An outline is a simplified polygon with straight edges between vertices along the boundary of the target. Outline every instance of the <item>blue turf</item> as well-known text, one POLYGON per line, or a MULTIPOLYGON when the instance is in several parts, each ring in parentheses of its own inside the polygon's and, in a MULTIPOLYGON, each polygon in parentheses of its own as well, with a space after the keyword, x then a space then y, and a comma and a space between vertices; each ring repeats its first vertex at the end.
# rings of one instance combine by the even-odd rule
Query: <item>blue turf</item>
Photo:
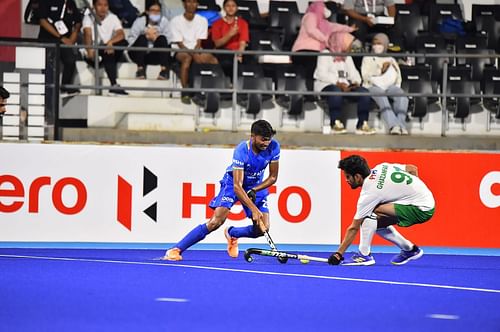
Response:
MULTIPOLYGON (((403 266, 392 266, 389 262, 393 254, 373 254, 378 264, 370 267, 344 267, 312 262, 304 266, 293 259, 283 266, 273 258, 256 256, 251 265, 242 259, 230 259, 224 251, 186 251, 182 262, 173 263, 153 260, 164 253, 158 250, 0 249, 0 331, 214 331, 218 330, 237 331, 458 331, 500 331, 500 257, 476 256, 426 255, 403 266), (251 270, 278 273, 394 281, 491 289, 499 292, 491 292, 373 283, 363 281, 322 279, 303 276, 257 274, 242 272, 251 270), (22 255, 44 257, 63 257, 98 261, 67 261, 12 257, 7 255, 22 255), (459 319, 430 319, 429 314, 456 315, 459 319), (157 302, 157 298, 187 299, 187 302, 157 302), (152 265, 119 264, 119 262, 134 262, 156 264, 152 265), (232 271, 202 269, 194 267, 213 267, 227 269, 232 271)), ((316 253, 317 256, 327 257, 328 253, 316 253)))

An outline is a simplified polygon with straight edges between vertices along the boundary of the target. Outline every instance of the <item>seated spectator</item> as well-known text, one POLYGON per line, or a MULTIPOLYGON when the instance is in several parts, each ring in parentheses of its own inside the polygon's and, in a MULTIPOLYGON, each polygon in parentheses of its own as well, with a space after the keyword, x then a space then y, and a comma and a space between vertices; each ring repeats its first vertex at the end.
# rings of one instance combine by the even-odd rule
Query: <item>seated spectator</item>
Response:
MULTIPOLYGON (((407 114, 408 104, 408 97, 404 96, 375 96, 375 94, 386 93, 403 94, 404 90, 401 87, 402 78, 399 66, 396 60, 392 57, 370 56, 365 56, 362 60, 361 68, 363 80, 363 85, 373 93, 372 97, 376 103, 381 113, 382 118, 389 130, 390 134, 397 135, 409 135, 405 122, 407 114), (394 100, 391 106, 390 99, 394 100)), ((389 42, 389 39, 387 35, 380 33, 375 35, 372 41, 372 49, 373 53, 377 54, 386 53, 389 42)))
MULTIPOLYGON (((161 5, 159 0, 150 0, 147 4, 146 10, 144 15, 136 19, 133 24, 127 39, 131 47, 168 48, 169 23, 167 19, 161 15, 161 5)), ((150 64, 155 65, 160 65, 161 69, 157 78, 161 80, 169 79, 169 74, 170 52, 153 52, 130 50, 128 53, 133 62, 137 64, 136 77, 140 79, 146 78, 146 66, 150 64)))
POLYGON ((390 34, 392 29, 393 25, 375 24, 374 18, 378 16, 386 16, 385 11, 387 8, 387 15, 394 18, 396 14, 396 8, 394 0, 345 0, 342 7, 349 18, 349 24, 355 24, 358 28, 357 32, 354 33, 355 37, 364 44, 367 34, 371 33, 384 32, 390 34))
POLYGON ((6 111, 6 102, 9 97, 10 97, 10 93, 4 88, 0 86, 0 116, 2 116, 6 111))
MULTIPOLYGON (((199 2, 196 0, 183 0, 185 10, 184 14, 176 16, 172 19, 170 27, 171 31, 171 43, 179 49, 175 55, 175 59, 180 62, 180 78, 182 87, 185 88, 189 87, 189 72, 192 61, 199 64, 203 63, 216 64, 218 63, 217 59, 210 53, 194 53, 182 52, 183 48, 193 50, 197 49, 202 50, 201 41, 207 38, 208 30, 208 23, 206 19, 195 13, 199 2)), ((186 104, 191 104, 191 99, 189 93, 182 92, 181 101, 186 104)))
MULTIPOLYGON (((292 52, 320 52, 326 48, 326 44, 329 36, 332 32, 352 32, 356 28, 330 22, 326 18, 330 16, 331 12, 326 8, 323 1, 314 1, 308 8, 302 19, 300 29, 296 40, 292 48, 292 52)), ((292 56, 292 62, 296 65, 301 67, 305 70, 307 90, 313 91, 312 81, 317 61, 317 56, 292 56)))
MULTIPOLYGON (((82 17, 74 1, 70 0, 65 1, 59 0, 47 0, 39 2, 38 15, 40 19, 40 26, 38 38, 40 41, 51 42, 55 41, 65 45, 75 45, 82 25, 82 17)), ((77 50, 72 48, 60 48, 60 59, 63 65, 61 85, 71 85, 76 71, 77 50)), ((80 89, 68 88, 62 87, 60 90, 62 94, 76 94, 80 93, 80 89)))
MULTIPOLYGON (((98 36, 97 45, 107 45, 106 49, 98 51, 99 59, 104 67, 112 87, 109 91, 112 94, 125 95, 129 94, 118 86, 117 81, 117 63, 123 54, 123 50, 115 50, 112 46, 126 46, 128 45, 125 39, 125 34, 120 21, 117 16, 109 11, 108 0, 93 0, 93 6, 97 17, 100 22, 97 26, 97 34, 98 36)), ((94 16, 87 14, 83 20, 84 44, 89 47, 94 44, 94 16)), ((85 60, 92 66, 94 66, 95 56, 95 49, 87 47, 85 60)))
MULTIPOLYGON (((224 12, 227 14, 222 18, 216 21, 212 26, 212 39, 216 48, 237 51, 244 51, 248 44, 249 40, 249 33, 248 24, 244 19, 237 16, 238 7, 235 0, 224 0, 223 4, 224 12)), ((223 69, 226 76, 232 78, 233 76, 233 54, 216 54, 216 56, 223 69)), ((243 59, 243 55, 239 54, 237 57, 238 62, 242 63, 243 59)))
MULTIPOLYGON (((345 97, 352 100, 357 101, 357 109, 358 119, 355 134, 367 135, 374 134, 375 130, 368 125, 368 121, 370 104, 370 96, 348 96, 349 92, 369 92, 366 88, 361 87, 361 77, 355 66, 351 56, 319 56, 314 76, 315 80, 315 91, 330 92, 346 92, 345 97)), ((342 134, 346 133, 346 129, 340 118, 344 95, 326 96, 329 110, 331 130, 332 134, 342 134)), ((352 34, 344 32, 331 33, 328 43, 328 47, 332 53, 345 53, 350 52, 354 38, 352 34)))

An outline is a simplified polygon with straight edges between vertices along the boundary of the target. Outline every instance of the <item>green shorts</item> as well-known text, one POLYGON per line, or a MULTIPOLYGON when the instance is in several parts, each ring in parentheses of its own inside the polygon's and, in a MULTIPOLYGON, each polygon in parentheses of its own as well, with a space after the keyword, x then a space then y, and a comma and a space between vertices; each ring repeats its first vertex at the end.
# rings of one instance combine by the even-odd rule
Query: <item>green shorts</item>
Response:
POLYGON ((417 224, 423 223, 429 220, 433 216, 435 209, 433 208, 427 211, 423 211, 419 208, 417 206, 409 205, 394 204, 395 209, 398 220, 398 225, 402 227, 408 227, 417 224))

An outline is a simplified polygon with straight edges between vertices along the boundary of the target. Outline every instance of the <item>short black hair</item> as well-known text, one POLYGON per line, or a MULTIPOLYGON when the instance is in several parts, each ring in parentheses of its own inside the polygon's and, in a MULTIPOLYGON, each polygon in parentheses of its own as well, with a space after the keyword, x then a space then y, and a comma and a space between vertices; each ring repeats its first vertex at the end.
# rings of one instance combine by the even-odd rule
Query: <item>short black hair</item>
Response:
POLYGON ((265 120, 260 119, 254 122, 251 127, 251 134, 258 135, 264 137, 273 137, 276 133, 276 132, 272 127, 270 123, 265 120))
POLYGON ((234 2, 238 7, 237 1, 235 0, 224 0, 223 3, 223 8, 226 4, 226 3, 231 1, 234 2))
POLYGON ((149 8, 155 5, 159 6, 161 10, 161 4, 160 0, 146 0, 146 10, 147 10, 151 9, 149 8))
POLYGON ((356 155, 351 155, 339 161, 338 168, 342 170, 346 173, 352 176, 356 174, 360 174, 364 178, 370 175, 371 171, 366 160, 362 156, 356 155))
POLYGON ((0 98, 4 99, 8 99, 10 97, 10 93, 4 88, 0 86, 0 98))

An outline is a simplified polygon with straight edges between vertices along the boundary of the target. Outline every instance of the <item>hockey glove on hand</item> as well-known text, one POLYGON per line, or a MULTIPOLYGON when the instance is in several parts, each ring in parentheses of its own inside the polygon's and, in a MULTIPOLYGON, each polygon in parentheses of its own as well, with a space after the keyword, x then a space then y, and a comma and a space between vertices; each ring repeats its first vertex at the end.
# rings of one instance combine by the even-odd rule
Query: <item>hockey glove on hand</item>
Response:
POLYGON ((331 265, 339 265, 342 260, 344 259, 342 255, 338 252, 334 252, 328 259, 328 263, 331 265))
POLYGON ((256 199, 256 192, 252 189, 251 189, 246 192, 247 196, 251 199, 251 201, 255 203, 256 199))

